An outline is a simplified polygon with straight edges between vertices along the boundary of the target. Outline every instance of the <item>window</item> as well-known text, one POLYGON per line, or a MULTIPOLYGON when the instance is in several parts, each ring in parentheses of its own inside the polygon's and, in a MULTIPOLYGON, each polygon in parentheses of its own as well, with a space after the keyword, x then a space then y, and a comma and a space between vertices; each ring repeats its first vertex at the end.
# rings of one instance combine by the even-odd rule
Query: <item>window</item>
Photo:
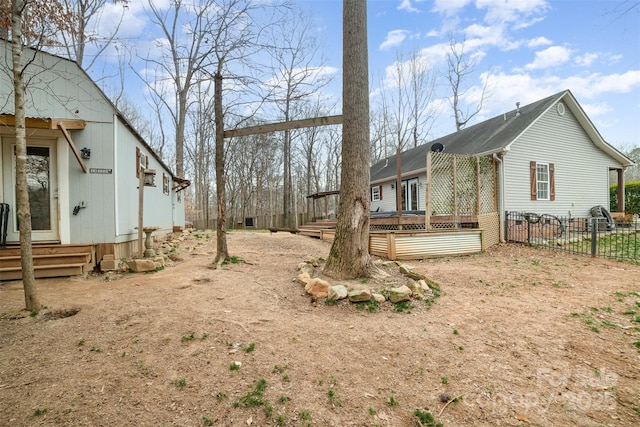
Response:
POLYGON ((375 187, 371 187, 371 201, 381 201, 382 199, 382 186, 373 186, 375 187))
POLYGON ((402 206, 402 210, 418 210, 418 190, 419 182, 418 178, 414 178, 408 180, 402 181, 401 200, 402 206))
POLYGON ((531 200, 548 200, 552 201, 555 200, 554 169, 554 164, 550 163, 537 163, 532 161, 530 164, 530 176, 531 196, 531 200))
POLYGON ((144 155, 138 147, 136 147, 136 177, 140 177, 140 171, 143 169, 148 169, 149 160, 147 156, 144 155))
POLYGON ((167 176, 163 171, 163 192, 165 195, 169 195, 170 193, 170 181, 169 176, 167 176))

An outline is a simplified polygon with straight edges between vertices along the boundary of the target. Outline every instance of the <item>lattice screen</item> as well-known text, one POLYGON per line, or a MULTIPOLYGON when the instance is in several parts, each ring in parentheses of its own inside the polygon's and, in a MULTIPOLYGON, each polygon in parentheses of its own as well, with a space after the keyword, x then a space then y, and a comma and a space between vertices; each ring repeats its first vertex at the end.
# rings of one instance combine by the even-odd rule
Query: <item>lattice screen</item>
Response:
POLYGON ((430 228, 454 228, 465 222, 465 216, 479 215, 496 212, 495 190, 496 186, 495 171, 493 160, 487 157, 466 156, 443 153, 430 152, 427 156, 427 212, 431 214, 430 228))

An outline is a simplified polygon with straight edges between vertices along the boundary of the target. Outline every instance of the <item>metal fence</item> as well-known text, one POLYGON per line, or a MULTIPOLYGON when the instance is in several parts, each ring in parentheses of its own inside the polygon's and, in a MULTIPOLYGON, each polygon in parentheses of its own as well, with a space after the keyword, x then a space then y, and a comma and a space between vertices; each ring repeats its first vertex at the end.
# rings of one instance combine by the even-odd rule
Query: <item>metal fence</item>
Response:
POLYGON ((640 264, 640 222, 637 218, 615 219, 603 216, 585 217, 559 216, 526 212, 506 212, 505 233, 508 241, 527 243, 531 245, 580 254, 622 260, 627 260, 640 264))

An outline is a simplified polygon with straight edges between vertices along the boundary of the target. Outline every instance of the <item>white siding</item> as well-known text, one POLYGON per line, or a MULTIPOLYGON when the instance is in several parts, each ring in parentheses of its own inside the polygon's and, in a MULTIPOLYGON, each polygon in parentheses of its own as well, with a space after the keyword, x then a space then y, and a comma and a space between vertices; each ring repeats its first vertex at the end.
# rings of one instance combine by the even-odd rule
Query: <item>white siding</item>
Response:
MULTIPOLYGON (((396 180, 394 179, 377 185, 382 185, 382 193, 383 197, 381 201, 371 202, 371 210, 376 211, 379 207, 379 212, 387 212, 396 211, 396 180)), ((421 173, 423 174, 403 177, 403 180, 417 178, 419 179, 418 196, 418 210, 425 210, 426 190, 426 173, 421 173)))
POLYGON ((517 140, 513 144, 504 159, 505 177, 505 211, 526 211, 562 215, 584 216, 589 215, 589 209, 596 205, 609 206, 608 175, 609 167, 621 167, 618 163, 594 145, 568 108, 563 116, 559 115, 554 105, 542 116, 517 140), (529 168, 531 160, 540 163, 553 163, 555 167, 555 201, 531 200, 529 168))

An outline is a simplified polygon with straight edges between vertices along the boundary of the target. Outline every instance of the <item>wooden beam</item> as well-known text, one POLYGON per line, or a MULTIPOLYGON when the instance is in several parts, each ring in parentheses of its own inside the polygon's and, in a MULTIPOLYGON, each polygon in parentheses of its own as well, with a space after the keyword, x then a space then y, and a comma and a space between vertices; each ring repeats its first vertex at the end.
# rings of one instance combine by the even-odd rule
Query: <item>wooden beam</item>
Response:
POLYGON ((229 130, 224 130, 224 138, 236 137, 261 134, 286 130, 329 125, 342 124, 342 115, 336 115, 334 116, 328 116, 305 119, 259 125, 229 130))
POLYGON ((72 140, 70 135, 67 130, 63 122, 57 122, 57 126, 62 132, 64 137, 68 143, 73 153, 85 174, 87 173, 87 169, 76 147, 72 140))
MULTIPOLYGON (((45 129, 54 130, 58 128, 58 123, 63 123, 64 127, 69 130, 73 130, 84 129, 86 125, 86 121, 79 119, 70 119, 48 118, 26 118, 25 123, 27 128, 38 129, 45 129)), ((0 125, 5 126, 15 127, 15 115, 0 114, 0 125)))

